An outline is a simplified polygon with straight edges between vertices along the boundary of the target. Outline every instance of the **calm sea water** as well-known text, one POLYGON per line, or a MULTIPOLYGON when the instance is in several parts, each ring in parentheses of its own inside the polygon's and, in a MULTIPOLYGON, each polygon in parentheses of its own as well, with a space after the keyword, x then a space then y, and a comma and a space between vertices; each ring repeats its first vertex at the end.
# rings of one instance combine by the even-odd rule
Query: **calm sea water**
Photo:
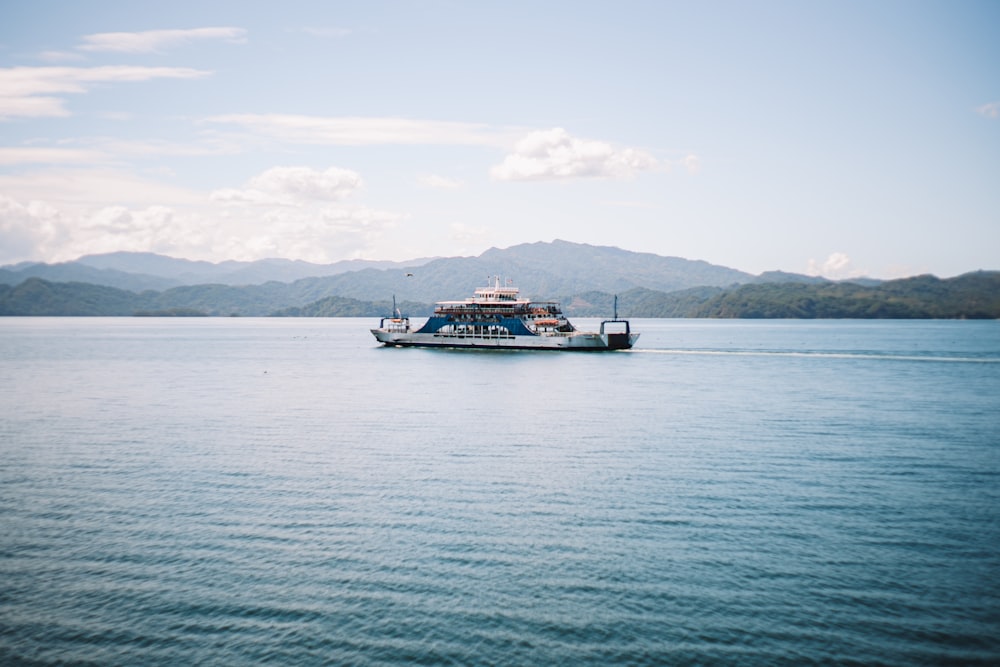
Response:
POLYGON ((92 319, 0 318, 0 664, 555 665, 602 664, 1000 664, 1000 322, 632 321, 643 334, 637 350, 599 354, 446 351, 377 348, 363 319, 92 319))

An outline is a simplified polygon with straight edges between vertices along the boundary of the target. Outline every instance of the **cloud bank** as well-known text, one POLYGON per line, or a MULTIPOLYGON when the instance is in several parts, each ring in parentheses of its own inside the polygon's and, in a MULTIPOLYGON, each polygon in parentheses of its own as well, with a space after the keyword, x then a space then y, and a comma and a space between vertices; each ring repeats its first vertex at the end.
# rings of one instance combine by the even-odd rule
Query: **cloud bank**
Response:
POLYGON ((247 260, 278 257, 326 262, 367 254, 383 234, 404 219, 402 215, 349 202, 364 185, 359 174, 336 166, 322 171, 305 167, 273 167, 250 179, 244 187, 218 190, 208 194, 166 188, 112 171, 98 176, 89 171, 65 172, 61 177, 51 173, 42 186, 37 177, 21 179, 0 178, 0 240, 0 265, 43 257, 48 261, 67 261, 86 254, 120 251, 149 251, 195 259, 224 257, 247 260), (116 200, 106 188, 132 193, 134 199, 109 206, 104 202, 116 200))
POLYGON ((0 262, 15 262, 41 254, 59 261, 69 260, 85 254, 126 250, 142 250, 163 251, 174 249, 185 235, 188 243, 198 238, 198 231, 184 224, 171 208, 159 206, 133 209, 122 206, 105 206, 79 213, 41 201, 21 202, 0 194, 0 262))
POLYGON ((240 221, 239 243, 243 244, 243 258, 285 257, 317 262, 326 262, 357 255, 367 249, 387 230, 391 228, 401 219, 401 215, 343 202, 362 188, 363 182, 359 174, 347 169, 332 167, 322 171, 306 167, 274 167, 252 178, 244 188, 217 190, 211 194, 211 200, 225 208, 219 214, 223 220, 240 221))

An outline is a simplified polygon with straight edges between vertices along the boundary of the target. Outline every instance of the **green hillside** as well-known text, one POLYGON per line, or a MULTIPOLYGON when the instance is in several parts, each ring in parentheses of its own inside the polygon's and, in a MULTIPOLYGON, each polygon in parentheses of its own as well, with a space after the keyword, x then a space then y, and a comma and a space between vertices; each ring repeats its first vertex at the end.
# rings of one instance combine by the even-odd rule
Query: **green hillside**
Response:
POLYGON ((795 283, 744 285, 721 292, 686 310, 683 316, 713 318, 806 318, 915 319, 920 318, 943 319, 987 319, 1000 317, 1000 272, 978 272, 944 280, 929 275, 886 282, 873 287, 847 283, 803 284, 795 283))
MULTIPOLYGON (((877 318, 1000 319, 1000 272, 976 272, 948 279, 921 276, 871 285, 827 282, 817 283, 791 282, 741 285, 728 288, 698 287, 668 292, 636 287, 619 294, 619 314, 624 317, 667 318, 877 318)), ((33 277, 16 286, 0 285, 0 315, 46 316, 215 315, 310 317, 381 317, 392 311, 389 299, 369 301, 340 296, 322 296, 310 300, 305 292, 280 283, 243 287, 208 285, 174 288, 161 292, 147 291, 140 294, 110 287, 81 283, 56 283, 33 277)), ((569 317, 607 317, 613 312, 613 294, 592 289, 560 298, 569 317)), ((399 301, 401 312, 415 317, 428 315, 433 306, 425 301, 399 301)))

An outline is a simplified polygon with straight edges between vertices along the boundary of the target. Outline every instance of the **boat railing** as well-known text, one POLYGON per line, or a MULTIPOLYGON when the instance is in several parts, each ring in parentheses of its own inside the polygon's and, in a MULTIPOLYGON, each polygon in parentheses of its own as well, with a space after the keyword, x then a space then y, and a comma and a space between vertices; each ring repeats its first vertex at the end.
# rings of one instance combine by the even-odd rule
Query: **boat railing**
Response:
POLYGON ((407 333, 410 329, 410 323, 408 317, 381 317, 379 328, 392 333, 407 333), (385 324, 388 320, 388 326, 385 324))
POLYGON ((630 334, 630 324, 628 320, 624 319, 616 318, 602 321, 600 325, 600 334, 605 336, 605 333, 619 333, 630 334), (610 324, 620 324, 624 325, 624 331, 606 331, 606 325, 610 324))

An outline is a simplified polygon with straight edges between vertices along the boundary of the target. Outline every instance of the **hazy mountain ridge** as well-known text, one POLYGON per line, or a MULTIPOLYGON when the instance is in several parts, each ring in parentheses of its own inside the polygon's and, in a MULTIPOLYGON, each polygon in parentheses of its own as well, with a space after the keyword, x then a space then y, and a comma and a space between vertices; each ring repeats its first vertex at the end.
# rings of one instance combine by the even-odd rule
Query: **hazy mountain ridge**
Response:
POLYGON ((375 272, 371 271, 346 273, 323 280, 323 287, 337 294, 365 300, 381 299, 393 294, 402 299, 424 302, 465 298, 476 287, 486 285, 493 275, 512 279, 525 296, 536 299, 551 299, 561 295, 588 291, 619 292, 638 287, 667 292, 700 285, 726 286, 750 281, 754 277, 747 273, 705 262, 633 252, 610 247, 571 243, 557 240, 551 243, 522 244, 505 249, 491 248, 477 257, 444 258, 431 261, 421 266, 375 272))
MULTIPOLYGON (((317 264, 303 261, 273 258, 247 262, 229 260, 217 263, 169 257, 153 253, 116 252, 104 254, 83 256, 77 260, 55 264, 29 263, 0 267, 0 283, 15 285, 33 276, 53 282, 86 282, 139 292, 149 289, 164 290, 172 287, 213 283, 236 286, 258 285, 273 281, 288 283, 306 278, 330 276, 369 268, 382 269, 396 268, 404 264, 399 262, 364 260, 345 260, 329 264, 317 264)), ((407 261, 406 266, 418 266, 432 259, 426 258, 407 261)))
POLYGON ((325 266, 282 260, 212 264, 139 253, 112 253, 57 265, 21 264, 16 271, 0 270, 0 304, 0 315, 127 315, 149 313, 268 316, 379 316, 388 313, 392 296, 413 316, 428 314, 434 301, 462 299, 496 275, 513 277, 524 295, 539 300, 560 300, 570 316, 609 316, 613 310, 613 294, 620 294, 620 315, 638 317, 1000 317, 1000 272, 980 272, 945 280, 927 276, 884 282, 867 279, 849 283, 774 271, 756 276, 705 262, 560 241, 490 249, 479 256, 417 260, 375 268, 368 262, 343 262, 325 266), (334 273, 287 282, 275 280, 240 286, 218 282, 157 287, 158 283, 191 280, 204 275, 219 275, 228 279, 290 275, 316 270, 334 273), (133 289, 120 286, 131 281, 148 287, 133 289), (128 273, 122 269, 142 269, 147 273, 128 273), (85 276, 84 280, 65 279, 77 275, 85 276), (97 279, 120 284, 102 284, 97 279))
POLYGON ((556 240, 551 243, 522 244, 505 249, 491 248, 477 257, 418 259, 405 262, 372 262, 354 259, 325 266, 287 260, 212 263, 170 258, 150 253, 115 253, 87 256, 73 262, 52 265, 38 264, 0 269, 0 283, 15 285, 32 276, 52 282, 83 282, 120 288, 139 293, 149 289, 163 291, 183 286, 228 285, 255 290, 276 281, 287 285, 286 307, 297 307, 328 296, 339 296, 367 301, 381 301, 395 295, 399 299, 425 303, 466 297, 494 276, 513 279, 525 295, 543 300, 584 291, 619 292, 638 287, 667 292, 703 285, 724 286, 752 281, 753 275, 706 262, 556 240))
POLYGON ((36 278, 52 282, 79 282, 111 287, 137 292, 148 290, 163 290, 181 284, 174 279, 143 273, 128 272, 109 268, 98 268, 75 262, 56 264, 30 264, 16 269, 0 268, 0 284, 17 285, 29 279, 36 278))

